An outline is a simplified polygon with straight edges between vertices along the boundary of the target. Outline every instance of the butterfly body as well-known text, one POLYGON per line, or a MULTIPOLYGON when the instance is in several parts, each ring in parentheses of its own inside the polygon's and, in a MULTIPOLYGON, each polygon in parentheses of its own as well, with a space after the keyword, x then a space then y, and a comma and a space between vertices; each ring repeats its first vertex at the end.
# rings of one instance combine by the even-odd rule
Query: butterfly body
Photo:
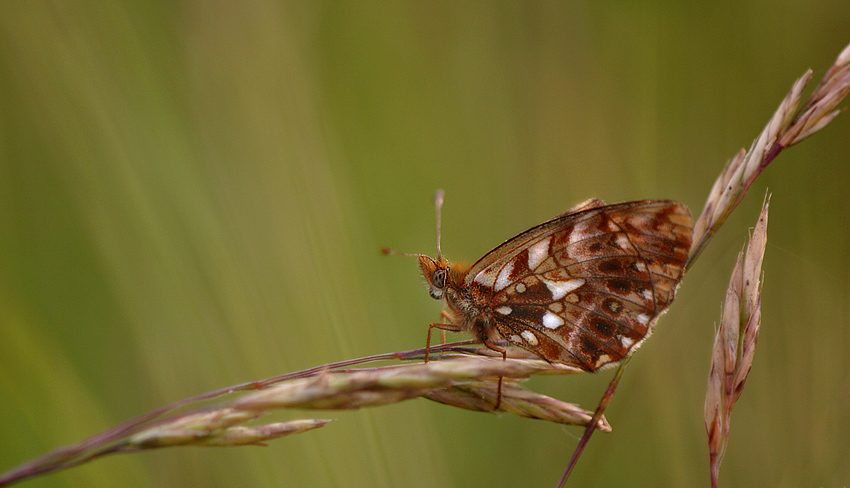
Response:
POLYGON ((500 339, 492 325, 491 310, 486 305, 486 294, 477 288, 465 286, 465 280, 470 266, 458 263, 451 263, 444 258, 433 259, 424 255, 419 257, 421 271, 428 282, 430 295, 436 299, 444 299, 449 309, 446 315, 451 319, 453 327, 460 331, 472 334, 479 338, 482 342, 490 342, 500 339))
POLYGON ((690 248, 693 222, 689 210, 681 203, 664 200, 646 200, 605 206, 600 200, 590 200, 565 213, 518 235, 495 248, 471 266, 451 263, 443 257, 419 256, 419 265, 433 298, 446 300, 449 322, 443 328, 471 333, 491 348, 501 350, 493 343, 501 341, 529 350, 547 361, 568 364, 590 372, 628 356, 650 333, 655 321, 669 306, 682 275, 690 248))

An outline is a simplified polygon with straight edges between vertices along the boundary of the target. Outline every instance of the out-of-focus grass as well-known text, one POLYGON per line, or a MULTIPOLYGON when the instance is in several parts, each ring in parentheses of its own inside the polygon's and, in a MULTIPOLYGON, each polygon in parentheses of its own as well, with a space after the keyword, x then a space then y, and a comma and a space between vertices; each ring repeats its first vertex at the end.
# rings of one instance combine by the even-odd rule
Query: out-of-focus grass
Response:
MULTIPOLYGON (((421 288, 413 260, 379 257, 380 246, 430 253, 434 247, 431 195, 438 186, 446 190, 443 247, 449 258, 473 260, 505 239, 586 199, 676 198, 698 211, 723 162, 755 137, 796 77, 812 66, 817 80, 848 41, 846 4, 835 0, 801 4, 721 2, 697 7, 667 1, 638 5, 507 6, 403 3, 217 3, 1 4, 0 23, 0 471, 159 405, 214 388, 346 358, 418 347, 440 307, 421 288)), ((760 343, 746 391, 738 404, 722 475, 742 486, 836 486, 850 480, 850 375, 850 304, 848 160, 850 123, 844 115, 822 133, 783 154, 756 184, 773 192, 760 343)), ((343 420, 263 449, 175 450, 109 459, 32 482, 28 485, 196 486, 498 486, 554 484, 580 434, 544 423, 466 413, 422 401, 333 416, 343 420)), ((713 332, 731 266, 762 201, 756 187, 687 276, 676 303, 632 362, 608 414, 614 433, 595 437, 572 478, 576 486, 708 486, 702 407, 713 332)), ((559 398, 592 406, 611 374, 535 380, 559 398)))

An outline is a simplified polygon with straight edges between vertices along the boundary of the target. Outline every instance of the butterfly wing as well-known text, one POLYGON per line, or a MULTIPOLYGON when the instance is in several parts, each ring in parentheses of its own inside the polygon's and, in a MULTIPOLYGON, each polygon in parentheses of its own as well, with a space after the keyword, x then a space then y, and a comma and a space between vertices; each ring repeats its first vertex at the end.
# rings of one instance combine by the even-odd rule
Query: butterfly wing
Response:
POLYGON ((489 312, 490 322, 507 341, 531 351, 549 361, 568 364, 590 371, 624 358, 648 336, 656 319, 669 305, 682 274, 691 244, 693 222, 689 210, 681 202, 649 200, 603 206, 599 200, 592 200, 563 215, 530 229, 499 246, 475 263, 465 277, 465 281, 489 312))

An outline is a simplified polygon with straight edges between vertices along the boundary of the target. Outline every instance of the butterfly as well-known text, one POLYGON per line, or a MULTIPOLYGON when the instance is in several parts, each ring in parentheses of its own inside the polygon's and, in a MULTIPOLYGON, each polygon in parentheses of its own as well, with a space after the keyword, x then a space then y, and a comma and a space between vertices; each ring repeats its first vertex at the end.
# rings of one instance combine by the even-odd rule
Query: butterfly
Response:
POLYGON ((447 309, 443 314, 448 322, 431 324, 431 328, 470 333, 491 349, 505 355, 507 350, 498 344, 509 344, 529 351, 549 362, 566 364, 588 372, 617 363, 636 349, 650 334, 657 319, 670 305, 685 270, 692 239, 693 218, 685 205, 672 200, 645 200, 606 205, 601 200, 591 199, 504 242, 470 266, 450 262, 441 255, 439 233, 442 192, 438 192, 438 253, 436 258, 417 253, 420 269, 432 297, 446 301, 447 309))

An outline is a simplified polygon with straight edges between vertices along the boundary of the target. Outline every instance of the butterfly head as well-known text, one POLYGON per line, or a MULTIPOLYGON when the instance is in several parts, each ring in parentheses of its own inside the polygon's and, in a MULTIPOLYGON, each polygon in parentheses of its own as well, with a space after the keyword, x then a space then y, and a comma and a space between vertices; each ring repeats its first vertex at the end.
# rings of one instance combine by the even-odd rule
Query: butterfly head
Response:
POLYGON ((430 296, 437 300, 445 298, 446 292, 452 290, 456 292, 455 294, 450 294, 448 300, 451 306, 454 300, 450 297, 456 297, 458 288, 462 288, 464 279, 469 267, 463 263, 452 263, 443 257, 432 258, 426 255, 418 255, 419 261, 419 267, 428 287, 430 296))
POLYGON ((440 255, 435 259, 425 255, 419 255, 419 265, 422 275, 426 281, 431 297, 438 300, 443 298, 447 283, 448 271, 450 267, 450 263, 440 255))

